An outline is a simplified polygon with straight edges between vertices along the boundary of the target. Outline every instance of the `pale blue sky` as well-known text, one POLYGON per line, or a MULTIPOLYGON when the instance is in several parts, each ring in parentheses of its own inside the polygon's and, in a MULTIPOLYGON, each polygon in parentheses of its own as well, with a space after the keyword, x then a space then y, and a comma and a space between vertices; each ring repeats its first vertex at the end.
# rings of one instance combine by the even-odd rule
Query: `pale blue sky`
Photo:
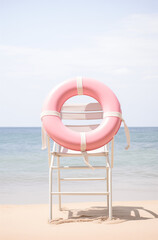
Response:
POLYGON ((15 1, 0 0, 0 109, 1 115, 0 122, 0 126, 40 126, 40 121, 39 117, 43 101, 50 90, 59 83, 67 79, 77 76, 83 76, 93 78, 102 81, 110 87, 116 94, 121 104, 124 118, 129 126, 158 126, 158 112, 157 108, 158 98, 158 1, 142 1, 138 0, 130 1, 107 1, 103 0, 57 1, 35 1, 15 1))

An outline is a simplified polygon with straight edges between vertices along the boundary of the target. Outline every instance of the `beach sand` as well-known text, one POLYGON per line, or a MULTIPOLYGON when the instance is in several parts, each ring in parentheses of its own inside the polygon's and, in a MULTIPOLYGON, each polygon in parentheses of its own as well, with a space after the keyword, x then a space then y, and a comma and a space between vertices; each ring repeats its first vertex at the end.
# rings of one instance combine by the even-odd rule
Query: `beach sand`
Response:
POLYGON ((148 239, 157 240, 158 238, 158 201, 137 201, 133 202, 113 202, 113 218, 112 222, 107 219, 107 211, 105 203, 96 202, 86 203, 64 203, 61 213, 58 209, 58 205, 54 205, 53 208, 54 220, 50 223, 48 223, 48 205, 43 204, 39 205, 0 205, 0 239, 3 240, 32 240, 52 239, 56 240, 65 239, 73 240, 80 239, 89 239, 93 240, 100 239, 137 239, 150 240, 148 239))

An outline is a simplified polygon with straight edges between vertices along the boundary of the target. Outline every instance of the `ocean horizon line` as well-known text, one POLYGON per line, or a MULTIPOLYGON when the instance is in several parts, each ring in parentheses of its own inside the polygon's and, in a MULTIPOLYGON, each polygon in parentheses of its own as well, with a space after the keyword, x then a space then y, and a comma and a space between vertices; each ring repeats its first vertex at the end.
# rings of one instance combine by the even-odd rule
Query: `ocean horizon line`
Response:
MULTIPOLYGON (((0 126, 0 128, 41 128, 41 126, 0 126)), ((128 128, 158 128, 158 126, 128 126, 128 128)), ((119 127, 122 128, 124 128, 124 126, 119 127)))

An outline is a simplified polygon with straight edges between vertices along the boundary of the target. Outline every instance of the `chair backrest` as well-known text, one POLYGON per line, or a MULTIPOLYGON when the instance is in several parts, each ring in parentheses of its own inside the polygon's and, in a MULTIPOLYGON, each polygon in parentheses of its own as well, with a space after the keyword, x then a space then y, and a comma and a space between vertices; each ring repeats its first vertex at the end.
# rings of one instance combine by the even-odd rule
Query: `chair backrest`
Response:
POLYGON ((85 124, 74 124, 75 121, 73 121, 73 123, 70 122, 72 121, 68 121, 71 123, 64 125, 71 129, 75 131, 82 132, 87 132, 92 130, 98 127, 99 123, 95 124, 91 124, 89 120, 97 120, 103 119, 103 113, 101 105, 98 103, 89 103, 87 104, 64 104, 61 110, 61 117, 63 120, 87 120, 89 121, 83 121, 85 124), (89 122, 87 123, 84 122, 89 122))

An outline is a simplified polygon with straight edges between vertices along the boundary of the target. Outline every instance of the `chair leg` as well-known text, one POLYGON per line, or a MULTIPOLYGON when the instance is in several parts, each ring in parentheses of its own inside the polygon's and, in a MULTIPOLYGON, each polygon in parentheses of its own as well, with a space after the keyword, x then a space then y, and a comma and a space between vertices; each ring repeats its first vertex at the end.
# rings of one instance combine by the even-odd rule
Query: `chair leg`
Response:
POLYGON ((52 219, 52 173, 53 169, 52 169, 54 162, 54 158, 56 157, 52 156, 51 164, 49 168, 49 221, 53 220, 52 219))
MULTIPOLYGON (((106 178, 107 188, 107 192, 109 192, 109 171, 107 167, 106 170, 106 178)), ((109 212, 109 193, 107 196, 107 208, 109 212)))
POLYGON ((109 173, 108 172, 109 177, 108 175, 109 181, 109 220, 112 220, 112 170, 110 166, 108 169, 109 173))
MULTIPOLYGON (((61 192, 61 188, 60 179, 60 167, 59 169, 60 165, 60 159, 58 155, 57 159, 58 171, 58 192, 61 192)), ((61 212, 61 195, 59 195, 59 209, 61 212)))

